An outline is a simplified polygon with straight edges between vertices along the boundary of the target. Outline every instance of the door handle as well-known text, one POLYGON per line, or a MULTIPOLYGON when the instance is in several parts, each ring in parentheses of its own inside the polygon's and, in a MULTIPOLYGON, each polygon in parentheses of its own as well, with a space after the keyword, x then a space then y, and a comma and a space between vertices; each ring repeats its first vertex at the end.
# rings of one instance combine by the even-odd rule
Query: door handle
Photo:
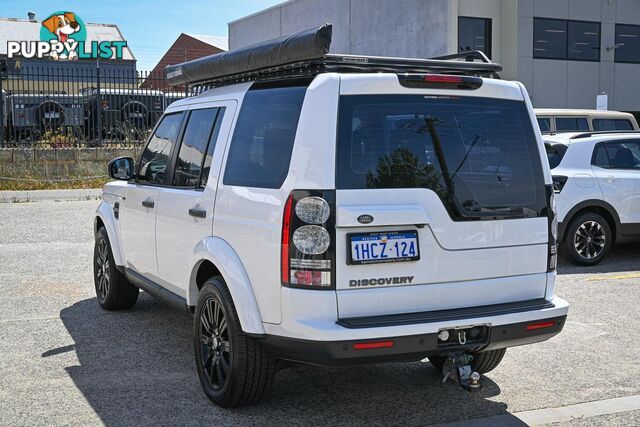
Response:
POLYGON ((154 201, 150 200, 151 199, 147 199, 142 201, 142 206, 148 208, 154 208, 155 204, 154 201))
POLYGON ((206 210, 197 209, 191 208, 188 212, 190 216, 196 217, 199 218, 206 218, 206 210))

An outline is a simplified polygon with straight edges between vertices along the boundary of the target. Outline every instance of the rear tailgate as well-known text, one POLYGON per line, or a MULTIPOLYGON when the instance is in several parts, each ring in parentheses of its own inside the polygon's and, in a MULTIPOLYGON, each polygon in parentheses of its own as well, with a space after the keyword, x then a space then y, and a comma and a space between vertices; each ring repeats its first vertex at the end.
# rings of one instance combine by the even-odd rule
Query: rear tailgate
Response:
POLYGON ((343 84, 338 131, 336 175, 336 285, 340 318, 448 309, 542 298, 545 294, 548 248, 547 198, 540 152, 527 107, 517 86, 493 81, 474 91, 415 90, 405 93, 396 80, 379 87, 381 95, 360 95, 358 85, 343 84))

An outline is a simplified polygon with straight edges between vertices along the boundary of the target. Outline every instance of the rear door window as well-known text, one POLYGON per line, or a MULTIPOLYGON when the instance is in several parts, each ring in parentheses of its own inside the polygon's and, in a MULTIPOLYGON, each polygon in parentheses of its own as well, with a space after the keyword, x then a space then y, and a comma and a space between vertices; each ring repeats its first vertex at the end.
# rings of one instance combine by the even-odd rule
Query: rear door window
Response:
POLYGON ((184 113, 180 112, 166 115, 159 124, 142 154, 138 171, 137 181, 142 183, 157 184, 164 184, 166 173, 173 147, 176 142, 177 138, 183 119, 184 113))
POLYGON ((176 161, 175 171, 173 178, 173 186, 182 187, 194 188, 199 186, 205 156, 212 137, 212 132, 219 112, 219 108, 211 108, 207 109, 200 109, 191 111, 189 115, 176 161))
POLYGON ((608 141, 597 144, 593 154, 592 165, 610 169, 617 169, 640 170, 640 140, 624 140, 620 141, 608 141))
POLYGON ((555 117, 556 131, 559 132, 587 131, 590 131, 588 123, 587 118, 583 117, 555 117))
POLYGON ((229 151, 223 184, 263 188, 280 188, 287 175, 299 118, 309 80, 304 80, 293 83, 267 84, 254 84, 244 98, 229 151))
POLYGON ((337 189, 429 188, 437 194, 454 219, 478 219, 486 217, 530 217, 543 215, 546 205, 546 199, 540 155, 530 117, 523 102, 507 100, 469 97, 405 95, 359 95, 341 97, 340 104, 337 156, 337 189))

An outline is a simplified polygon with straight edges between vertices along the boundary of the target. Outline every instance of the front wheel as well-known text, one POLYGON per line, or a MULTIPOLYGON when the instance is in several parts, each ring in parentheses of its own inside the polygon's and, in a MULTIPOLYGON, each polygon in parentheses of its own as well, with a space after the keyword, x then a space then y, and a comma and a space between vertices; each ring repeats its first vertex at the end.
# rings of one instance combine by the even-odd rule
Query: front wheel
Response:
POLYGON ((95 238, 94 257, 94 281, 97 299, 99 304, 104 308, 108 310, 120 310, 132 308, 137 301, 139 293, 139 289, 130 283, 122 273, 117 270, 110 245, 108 235, 105 228, 101 227, 96 234, 95 238))
POLYGON ((586 213, 576 218, 570 223, 565 235, 565 248, 570 260, 575 264, 585 266, 592 266, 597 264, 604 258, 611 248, 613 238, 611 228, 609 224, 604 217, 596 213, 586 213))
POLYGON ((271 386, 276 368, 275 360, 263 349, 257 340, 243 333, 232 299, 221 277, 216 277, 207 281, 201 288, 194 316, 194 349, 198 374, 204 392, 212 402, 222 407, 236 407, 249 405, 260 401, 271 386))

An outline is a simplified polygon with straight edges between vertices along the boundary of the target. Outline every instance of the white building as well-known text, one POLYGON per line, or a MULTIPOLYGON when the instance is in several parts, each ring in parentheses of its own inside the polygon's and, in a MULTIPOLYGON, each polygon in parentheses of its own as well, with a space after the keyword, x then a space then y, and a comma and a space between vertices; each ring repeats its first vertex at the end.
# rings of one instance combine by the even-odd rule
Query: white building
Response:
POLYGON ((328 22, 333 24, 332 52, 392 56, 431 57, 469 48, 483 50, 494 60, 504 66, 503 78, 520 80, 527 86, 535 107, 574 108, 596 108, 596 95, 607 92, 609 108, 640 113, 640 0, 298 0, 289 1, 229 23, 229 43, 231 49, 294 32, 328 22))

